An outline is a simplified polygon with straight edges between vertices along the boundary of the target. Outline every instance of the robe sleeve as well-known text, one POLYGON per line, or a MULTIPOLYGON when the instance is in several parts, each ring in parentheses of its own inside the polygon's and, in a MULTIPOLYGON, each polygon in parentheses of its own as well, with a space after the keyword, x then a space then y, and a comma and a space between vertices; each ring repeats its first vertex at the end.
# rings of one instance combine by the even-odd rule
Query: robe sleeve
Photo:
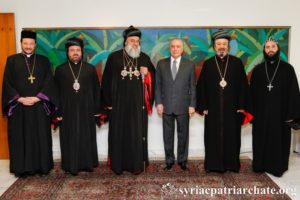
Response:
POLYGON ((54 81, 53 74, 52 72, 50 63, 48 59, 47 60, 45 63, 46 73, 44 79, 43 86, 39 92, 36 96, 42 101, 43 105, 43 107, 47 115, 50 115, 56 111, 58 107, 58 91, 56 85, 54 81))
POLYGON ((96 70, 95 68, 93 75, 93 85, 94 89, 93 87, 94 103, 94 113, 95 115, 100 113, 101 112, 100 108, 101 110, 101 90, 99 81, 96 70))
POLYGON ((256 70, 257 72, 257 67, 256 65, 252 71, 251 78, 250 78, 249 95, 250 96, 249 101, 248 107, 249 112, 253 115, 255 115, 255 109, 254 111, 255 105, 255 101, 254 97, 256 92, 257 84, 257 75, 255 74, 257 74, 256 70))
POLYGON ((60 68, 62 66, 60 66, 56 68, 54 72, 54 82, 55 86, 57 89, 58 99, 57 103, 57 107, 52 115, 53 120, 54 119, 58 117, 61 117, 62 116, 61 107, 61 97, 60 99, 61 93, 59 85, 60 79, 61 81, 60 68))
POLYGON ((14 108, 18 106, 18 104, 19 104, 17 100, 21 97, 15 88, 13 83, 14 79, 13 74, 14 73, 13 70, 14 61, 13 57, 8 57, 10 58, 7 58, 3 79, 2 92, 2 109, 3 115, 8 117, 12 115, 14 108))
POLYGON ((111 107, 112 105, 112 87, 113 89, 112 82, 113 76, 112 72, 113 64, 113 57, 110 55, 107 60, 103 74, 102 79, 102 95, 101 93, 102 101, 101 100, 103 108, 111 107))
POLYGON ((152 107, 154 103, 155 88, 156 80, 155 75, 156 77, 156 71, 154 66, 149 57, 148 58, 148 63, 147 68, 148 66, 148 72, 152 73, 151 74, 151 89, 150 100, 149 98, 151 106, 152 107))
POLYGON ((206 62, 205 62, 202 68, 198 81, 197 80, 196 90, 197 98, 196 96, 197 102, 196 107, 196 111, 200 113, 201 114, 203 114, 203 111, 208 109, 207 100, 207 95, 206 88, 205 86, 207 73, 206 70, 207 67, 206 62))
POLYGON ((156 107, 158 104, 162 104, 162 90, 161 92, 162 84, 161 69, 161 67, 160 62, 158 62, 156 70, 156 75, 155 90, 155 101, 156 107))
POLYGON ((196 86, 195 75, 195 66, 193 63, 192 68, 190 75, 190 81, 189 85, 190 83, 190 89, 189 87, 190 91, 191 97, 190 107, 196 108, 196 88, 195 84, 196 86))
POLYGON ((249 110, 248 106, 249 94, 249 87, 247 77, 245 71, 244 66, 241 60, 239 60, 239 68, 238 66, 239 74, 239 97, 238 104, 237 108, 239 109, 243 109, 247 111, 249 110))
POLYGON ((286 118, 286 120, 291 120, 300 119, 300 96, 299 87, 297 79, 296 74, 293 68, 291 67, 290 73, 288 79, 289 77, 288 90, 288 110, 286 118))

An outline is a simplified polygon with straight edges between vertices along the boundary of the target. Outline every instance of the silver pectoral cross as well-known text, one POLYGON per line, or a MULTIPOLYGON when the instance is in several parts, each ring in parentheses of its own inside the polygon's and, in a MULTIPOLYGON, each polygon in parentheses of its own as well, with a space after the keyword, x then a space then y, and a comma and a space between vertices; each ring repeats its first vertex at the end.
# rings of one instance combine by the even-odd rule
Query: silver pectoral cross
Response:
POLYGON ((140 73, 137 69, 136 67, 133 72, 132 67, 129 67, 129 72, 126 68, 125 66, 124 68, 121 72, 122 79, 124 79, 128 74, 131 81, 133 76, 133 75, 137 77, 137 79, 139 79, 140 73))
POLYGON ((274 86, 270 83, 269 84, 267 87, 270 92, 271 90, 274 86))

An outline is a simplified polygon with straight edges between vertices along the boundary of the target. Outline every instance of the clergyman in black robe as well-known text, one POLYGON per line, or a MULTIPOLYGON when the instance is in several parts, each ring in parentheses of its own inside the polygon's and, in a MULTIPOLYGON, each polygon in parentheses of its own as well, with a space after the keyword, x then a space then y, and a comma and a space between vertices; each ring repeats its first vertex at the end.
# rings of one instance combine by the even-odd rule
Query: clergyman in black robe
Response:
POLYGON ((224 172, 228 170, 231 171, 238 172, 240 168, 240 163, 241 127, 244 117, 243 113, 246 109, 247 103, 248 84, 246 75, 242 61, 238 58, 228 54, 229 47, 230 35, 222 29, 213 34, 213 42, 216 55, 205 61, 197 84, 197 109, 199 113, 205 115, 204 133, 205 159, 204 167, 207 172, 211 171, 224 172))
POLYGON ((140 51, 140 43, 141 31, 131 26, 123 32, 124 40, 124 48, 112 53, 108 58, 103 75, 102 80, 103 101, 104 107, 110 111, 109 118, 109 147, 108 151, 109 155, 109 163, 111 168, 116 174, 120 174, 124 171, 129 171, 136 174, 143 171, 148 163, 147 137, 148 121, 147 111, 150 112, 153 104, 153 100, 155 69, 149 57, 144 53, 140 51))
POLYGON ((8 138, 10 158, 10 172, 15 174, 18 177, 23 177, 28 175, 41 174, 48 174, 53 167, 52 146, 52 139, 50 125, 51 119, 50 115, 54 111, 58 101, 58 97, 56 88, 53 79, 50 62, 46 57, 35 53, 36 43, 36 33, 28 30, 21 32, 21 44, 22 52, 8 57, 6 64, 3 81, 2 98, 2 107, 3 113, 8 119, 8 138))
POLYGON ((254 68, 251 78, 250 87, 252 103, 252 113, 254 116, 252 132, 253 136, 253 170, 256 172, 267 172, 279 177, 288 169, 291 140, 291 129, 288 125, 287 122, 300 118, 300 96, 297 78, 293 67, 288 63, 280 59, 280 49, 277 42, 273 38, 269 38, 265 44, 263 52, 265 60, 254 68))
POLYGON ((100 113, 100 85, 95 67, 83 61, 83 41, 78 38, 69 38, 66 43, 68 61, 60 66, 59 65, 55 72, 55 80, 59 88, 60 102, 57 116, 60 121, 61 119, 60 134, 61 156, 62 161, 61 165, 63 170, 73 175, 77 175, 79 171, 93 171, 93 168, 98 167, 98 159, 96 135, 96 131, 95 116, 100 113))

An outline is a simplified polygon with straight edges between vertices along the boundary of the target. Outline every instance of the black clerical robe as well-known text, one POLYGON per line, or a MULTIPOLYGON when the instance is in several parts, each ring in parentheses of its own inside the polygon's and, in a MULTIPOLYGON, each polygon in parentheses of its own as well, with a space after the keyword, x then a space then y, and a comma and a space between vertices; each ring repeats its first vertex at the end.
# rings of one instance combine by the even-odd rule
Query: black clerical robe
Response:
MULTIPOLYGON (((221 77, 216 63, 215 56, 205 61, 197 84, 197 109, 201 114, 204 110, 208 110, 208 115, 205 116, 204 138, 205 150, 205 162, 204 166, 206 170, 216 171, 220 171, 222 172, 228 170, 235 171, 239 171, 240 166, 240 162, 239 158, 241 141, 241 126, 244 118, 242 113, 237 113, 237 110, 242 109, 246 109, 248 88, 248 84, 242 61, 238 58, 228 54, 229 58, 225 78, 227 84, 223 89, 220 85, 221 77)), ((223 60, 218 57, 216 57, 222 76, 224 76, 227 57, 227 55, 223 60)))
POLYGON ((10 56, 7 60, 3 79, 2 100, 2 104, 3 114, 8 117, 8 136, 10 159, 10 171, 18 176, 21 175, 25 175, 26 173, 33 174, 37 173, 46 174, 53 168, 52 147, 52 139, 50 125, 50 116, 58 102, 58 94, 53 79, 53 77, 49 60, 45 57, 37 54, 31 55, 29 59, 21 53, 10 56), (34 96, 40 98, 41 101, 31 106, 25 106, 17 101, 19 97, 29 97, 34 96), (33 73, 34 80, 32 84, 28 78, 30 75, 28 69, 33 73), (27 58, 28 68, 25 61, 25 60, 27 58))
MULTIPOLYGON (((265 171, 275 175, 276 176, 280 176, 288 169, 288 165, 291 141, 291 130, 285 121, 295 119, 299 119, 300 115, 300 102, 299 89, 296 75, 292 66, 281 60, 271 85, 274 86, 269 90, 268 86, 269 82, 267 78, 265 62, 262 63, 256 66, 253 71, 250 84, 252 104, 252 113, 254 116, 252 132, 253 136, 253 170, 259 172, 265 171)), ((267 61, 267 72, 270 80, 271 80, 277 67, 278 61, 277 61, 272 64, 267 61)))
MULTIPOLYGON (((135 173, 141 172, 144 168, 144 164, 148 164, 147 136, 148 120, 147 111, 145 107, 145 100, 143 92, 143 88, 142 77, 133 75, 131 81, 129 75, 129 74, 123 78, 120 73, 124 69, 123 50, 119 50, 110 55, 107 61, 103 75, 102 83, 104 106, 107 107, 112 107, 109 118, 109 160, 111 169, 117 174, 122 173, 123 170, 135 173)), ((142 52, 140 56, 137 60, 137 70, 139 70, 141 66, 147 67, 152 79, 151 80, 153 87, 154 85, 155 69, 149 57, 142 52)), ((153 102, 153 88, 152 86, 150 105, 152 108, 153 102)))
POLYGON ((60 95, 59 113, 57 115, 62 117, 60 129, 60 143, 61 147, 62 169, 73 174, 77 174, 80 170, 87 171, 91 171, 93 168, 98 166, 98 159, 96 135, 96 127, 94 115, 99 114, 100 96, 100 86, 95 67, 85 62, 82 63, 82 67, 78 76, 81 63, 75 64, 71 62, 69 66, 68 62, 59 66, 58 67, 55 72, 55 80, 58 86, 60 95), (74 79, 71 69, 72 69, 75 76, 78 80, 80 87, 77 93, 73 87, 74 79))

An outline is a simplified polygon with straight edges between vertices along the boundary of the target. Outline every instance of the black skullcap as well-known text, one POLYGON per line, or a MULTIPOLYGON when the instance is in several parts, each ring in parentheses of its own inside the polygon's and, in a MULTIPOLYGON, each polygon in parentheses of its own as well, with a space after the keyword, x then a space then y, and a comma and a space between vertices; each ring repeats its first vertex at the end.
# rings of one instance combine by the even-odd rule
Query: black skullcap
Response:
POLYGON ((31 31, 27 30, 23 30, 21 33, 21 40, 24 38, 30 38, 36 40, 36 36, 37 36, 36 32, 31 31))
POLYGON ((215 32, 212 34, 212 38, 213 42, 218 39, 223 38, 228 40, 229 42, 231 38, 231 37, 229 33, 226 31, 222 29, 219 29, 219 30, 215 32))
POLYGON ((140 39, 141 37, 141 32, 140 30, 135 28, 135 27, 131 25, 131 26, 126 29, 123 31, 124 43, 123 43, 125 47, 125 43, 128 37, 135 36, 139 37, 140 39))
POLYGON ((83 40, 79 38, 73 37, 71 38, 69 38, 65 44, 66 49, 67 49, 71 46, 80 46, 83 51, 83 45, 84 47, 83 42, 83 40))

